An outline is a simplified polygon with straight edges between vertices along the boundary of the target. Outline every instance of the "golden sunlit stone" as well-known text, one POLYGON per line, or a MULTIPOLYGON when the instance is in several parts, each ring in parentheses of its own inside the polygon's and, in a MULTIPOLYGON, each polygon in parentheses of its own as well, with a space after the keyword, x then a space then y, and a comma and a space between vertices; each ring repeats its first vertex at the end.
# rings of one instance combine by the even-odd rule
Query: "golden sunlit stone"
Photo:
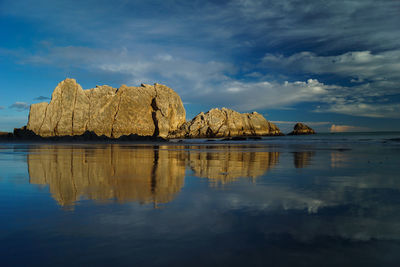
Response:
POLYGON ((186 114, 181 100, 178 94, 166 86, 158 84, 150 85, 143 84, 139 87, 130 87, 123 85, 118 89, 107 86, 101 86, 91 89, 85 90, 73 79, 64 79, 55 89, 49 104, 45 103, 31 104, 27 129, 42 137, 83 135, 86 131, 93 132, 99 136, 103 135, 108 137, 117 138, 123 135, 129 135, 167 137, 169 133, 176 130, 185 122, 186 114))

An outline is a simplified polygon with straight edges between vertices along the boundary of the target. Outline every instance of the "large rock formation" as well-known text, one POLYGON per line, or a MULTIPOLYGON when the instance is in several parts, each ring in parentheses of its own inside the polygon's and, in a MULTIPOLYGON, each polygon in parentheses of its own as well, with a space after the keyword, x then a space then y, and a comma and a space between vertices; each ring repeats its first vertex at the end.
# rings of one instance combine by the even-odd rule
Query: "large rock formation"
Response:
POLYGON ((31 136, 35 134, 42 137, 79 136, 90 134, 112 138, 118 138, 122 136, 138 136, 170 138, 198 138, 244 136, 282 135, 278 128, 256 112, 242 114, 226 108, 210 110, 206 113, 201 113, 189 122, 185 122, 185 110, 178 94, 168 87, 159 84, 149 85, 144 84, 140 87, 130 87, 123 85, 118 89, 106 85, 87 90, 83 90, 79 84, 73 79, 67 79, 58 84, 53 93, 50 103, 40 103, 31 105, 28 124, 26 128, 17 131, 19 135, 31 136))
POLYGON ((230 109, 224 108, 220 109, 216 108, 211 110, 206 113, 202 112, 190 121, 185 123, 176 131, 169 136, 172 138, 199 138, 220 137, 243 136, 254 136, 277 135, 282 135, 282 134, 278 127, 272 123, 267 121, 262 115, 256 112, 250 113, 239 113, 230 109))
POLYGON ((302 123, 296 123, 294 127, 294 130, 288 135, 303 135, 314 134, 316 133, 313 129, 306 125, 302 123))
POLYGON ((107 86, 98 86, 93 89, 85 90, 73 79, 67 79, 58 84, 53 93, 50 103, 31 104, 27 130, 31 130, 36 134, 44 137, 81 135, 87 131, 93 132, 99 136, 104 135, 108 137, 115 138, 125 135, 152 136, 167 137, 169 133, 178 129, 185 121, 185 110, 179 95, 169 88, 161 84, 149 85, 143 85, 139 87, 130 87, 123 85, 118 89, 107 86))

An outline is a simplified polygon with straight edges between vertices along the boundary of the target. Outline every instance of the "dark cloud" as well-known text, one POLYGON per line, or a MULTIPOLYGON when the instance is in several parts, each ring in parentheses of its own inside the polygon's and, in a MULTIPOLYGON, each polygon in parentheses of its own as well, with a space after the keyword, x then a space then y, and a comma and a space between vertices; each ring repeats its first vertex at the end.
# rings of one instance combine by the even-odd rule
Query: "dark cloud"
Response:
POLYGON ((6 108, 4 106, 0 106, 0 110, 2 110, 6 108))
POLYGON ((23 102, 16 102, 9 107, 12 109, 16 109, 18 111, 28 110, 30 106, 30 104, 23 102))
POLYGON ((31 19, 43 23, 42 27, 48 30, 56 30, 99 45, 144 44, 154 43, 174 46, 219 47, 223 49, 251 48, 255 47, 267 49, 274 47, 295 51, 308 50, 330 51, 337 50, 385 50, 399 48, 400 32, 396 29, 400 22, 398 14, 400 2, 387 0, 377 2, 373 0, 308 1, 288 0, 277 1, 241 0, 226 1, 222 5, 216 1, 192 1, 188 2, 178 1, 116 1, 112 3, 105 1, 85 1, 78 5, 71 5, 70 1, 62 0, 56 2, 48 0, 39 0, 34 6, 25 1, 4 0, 1 6, 2 13, 31 19), (110 16, 110 20, 98 20, 98 17, 110 16))
POLYGON ((43 96, 39 96, 33 99, 35 100, 39 100, 40 101, 45 100, 49 100, 52 98, 43 96))

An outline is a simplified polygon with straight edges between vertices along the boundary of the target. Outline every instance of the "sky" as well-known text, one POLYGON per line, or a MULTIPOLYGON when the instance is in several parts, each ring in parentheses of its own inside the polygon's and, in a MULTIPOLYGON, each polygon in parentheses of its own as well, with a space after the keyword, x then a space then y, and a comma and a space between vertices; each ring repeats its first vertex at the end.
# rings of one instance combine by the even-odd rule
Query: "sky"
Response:
POLYGON ((122 85, 138 86, 142 83, 162 83, 172 88, 181 96, 189 120, 200 112, 216 107, 226 107, 242 112, 257 111, 279 126, 283 132, 289 132, 296 122, 304 122, 319 132, 362 131, 400 131, 400 1, 391 0, 313 0, 264 0, 173 1, 83 0, 79 1, 65 0, 0 0, 0 131, 8 131, 27 124, 30 104, 49 100, 52 92, 59 82, 67 78, 74 78, 86 89, 105 84, 118 88, 122 85))

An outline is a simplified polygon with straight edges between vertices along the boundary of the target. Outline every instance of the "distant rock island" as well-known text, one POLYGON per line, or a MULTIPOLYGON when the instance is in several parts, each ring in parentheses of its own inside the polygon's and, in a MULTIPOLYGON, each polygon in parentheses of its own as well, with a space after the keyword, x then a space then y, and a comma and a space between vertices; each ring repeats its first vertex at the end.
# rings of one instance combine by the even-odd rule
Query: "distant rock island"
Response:
POLYGON ((316 133, 313 129, 306 125, 302 123, 296 123, 292 132, 291 132, 287 135, 305 135, 314 134, 316 133))
POLYGON ((50 103, 45 102, 31 105, 29 115, 28 126, 14 130, 14 136, 36 136, 53 139, 59 137, 83 136, 90 137, 97 136, 109 139, 117 139, 129 136, 138 137, 161 138, 167 139, 176 138, 203 138, 245 136, 283 135, 277 126, 267 120, 260 114, 256 112, 250 113, 239 113, 228 108, 213 109, 205 113, 202 112, 190 121, 185 120, 186 113, 180 97, 174 90, 164 85, 158 84, 151 85, 143 84, 139 87, 130 87, 123 85, 118 89, 105 85, 85 90, 73 79, 64 79, 54 90, 50 103))

